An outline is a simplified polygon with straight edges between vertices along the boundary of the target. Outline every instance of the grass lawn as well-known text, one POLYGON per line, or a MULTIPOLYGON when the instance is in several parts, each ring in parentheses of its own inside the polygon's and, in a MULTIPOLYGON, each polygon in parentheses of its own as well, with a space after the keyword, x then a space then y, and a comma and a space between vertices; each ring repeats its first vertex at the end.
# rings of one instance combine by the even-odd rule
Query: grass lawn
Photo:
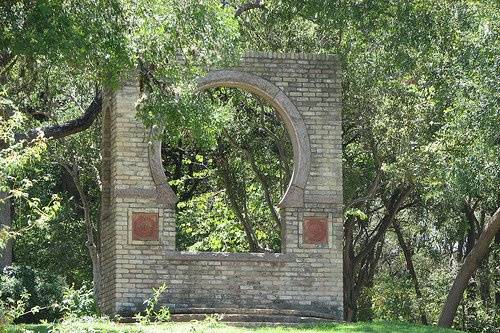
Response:
POLYGON ((106 322, 100 323, 88 323, 78 322, 74 323, 59 324, 54 326, 46 325, 20 325, 8 327, 6 332, 10 333, 31 332, 43 333, 50 332, 55 328, 54 332, 69 332, 73 333, 82 332, 98 332, 157 333, 247 333, 251 332, 264 333, 294 333, 298 332, 315 333, 423 333, 458 333, 461 331, 442 329, 433 327, 413 325, 404 323, 391 323, 385 322, 345 324, 337 324, 309 325, 290 327, 253 327, 249 328, 233 327, 227 326, 221 323, 207 322, 175 323, 168 323, 156 325, 122 324, 118 324, 106 322))

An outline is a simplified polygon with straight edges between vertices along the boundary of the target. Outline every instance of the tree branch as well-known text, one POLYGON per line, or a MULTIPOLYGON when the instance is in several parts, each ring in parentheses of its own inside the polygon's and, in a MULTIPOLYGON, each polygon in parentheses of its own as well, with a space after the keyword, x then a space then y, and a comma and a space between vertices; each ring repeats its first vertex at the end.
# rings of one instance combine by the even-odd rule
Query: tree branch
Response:
POLYGON ((418 278, 416 271, 414 267, 412 256, 413 255, 412 251, 407 243, 404 238, 403 232, 399 223, 396 219, 393 220, 394 232, 396 233, 399 245, 404 255, 406 263, 406 267, 412 279, 418 303, 418 307, 420 312, 421 321, 423 325, 428 325, 428 321, 424 306, 423 305, 423 298, 418 278))
POLYGON ((60 164, 71 177, 78 192, 84 213, 84 218, 87 238, 86 245, 89 251, 92 263, 93 278, 94 286, 94 295, 96 302, 99 301, 101 280, 100 260, 100 255, 94 237, 94 225, 91 213, 91 204, 88 199, 87 195, 80 181, 79 173, 79 169, 77 164, 70 165, 63 161, 59 161, 60 164))
POLYGON ((386 208, 387 212, 381 220, 370 236, 367 240, 366 244, 363 249, 354 259, 355 262, 360 262, 367 257, 370 252, 374 249, 376 245, 385 235, 387 229, 401 209, 401 207, 408 196, 410 192, 411 188, 405 186, 396 189, 390 198, 386 208))
POLYGON ((252 169, 260 183, 262 188, 264 192, 264 197, 268 208, 270 212, 273 219, 281 233, 282 227, 281 221, 278 216, 273 204, 271 194, 269 189, 269 185, 263 173, 259 168, 252 153, 247 149, 240 146, 238 144, 230 134, 224 131, 224 133, 229 142, 234 148, 242 151, 244 156, 250 164, 252 169))
POLYGON ((248 218, 248 214, 244 197, 246 194, 244 189, 239 193, 240 192, 237 186, 232 185, 236 183, 234 180, 234 175, 226 157, 226 153, 221 149, 221 145, 219 141, 218 152, 216 157, 217 161, 219 174, 226 189, 226 193, 230 206, 242 225, 249 245, 250 252, 264 252, 258 241, 251 222, 248 218), (238 198, 240 194, 242 198, 238 198))
POLYGON ((85 130, 91 126, 102 109, 102 93, 97 91, 96 95, 91 103, 87 108, 82 116, 64 123, 45 126, 32 129, 24 133, 16 133, 14 137, 16 143, 25 140, 29 143, 42 135, 48 139, 59 139, 85 130))
POLYGON ((353 207, 358 204, 371 200, 380 187, 381 179, 383 171, 380 169, 378 169, 376 175, 374 179, 369 186, 367 195, 362 197, 359 197, 353 200, 346 206, 345 210, 347 210, 353 207))
POLYGON ((235 13, 235 17, 239 17, 240 16, 245 12, 253 9, 264 8, 264 1, 262 0, 253 0, 255 1, 250 1, 245 3, 241 5, 237 8, 235 13))

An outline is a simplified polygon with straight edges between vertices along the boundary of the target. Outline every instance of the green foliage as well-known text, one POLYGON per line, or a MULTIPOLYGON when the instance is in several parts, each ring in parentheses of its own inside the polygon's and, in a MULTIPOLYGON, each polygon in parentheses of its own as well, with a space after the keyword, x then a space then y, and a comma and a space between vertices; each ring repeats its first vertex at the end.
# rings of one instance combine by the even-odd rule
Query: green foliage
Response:
POLYGON ((416 299, 412 283, 408 276, 379 276, 377 278, 377 283, 370 291, 373 315, 377 319, 389 321, 396 321, 419 322, 419 309, 416 303, 416 299))
POLYGON ((57 308, 57 304, 60 304, 63 298, 63 293, 66 286, 65 280, 59 276, 47 272, 35 270, 27 266, 11 266, 4 269, 3 273, 0 277, 0 292, 3 302, 20 304, 19 308, 23 311, 26 309, 33 309, 23 315, 21 320, 29 322, 37 322, 41 319, 53 320, 59 318, 60 312, 57 308))
POLYGON ((41 61, 49 66, 63 68, 74 75, 86 72, 91 80, 108 82, 116 84, 120 77, 121 69, 129 63, 126 47, 126 40, 124 35, 125 27, 122 19, 122 9, 119 0, 80 1, 66 0, 55 0, 27 1, 7 0, 0 3, 0 18, 2 25, 0 32, 0 45, 2 45, 2 54, 15 61, 24 62, 29 66, 39 67, 41 61))
POLYGON ((292 173, 293 165, 292 149, 288 133, 274 109, 258 98, 248 93, 233 89, 213 89, 208 95, 216 106, 222 108, 230 121, 224 122, 218 130, 215 147, 207 147, 198 141, 185 138, 174 145, 164 141, 163 150, 164 163, 170 183, 180 199, 178 206, 176 246, 180 250, 241 252, 252 250, 245 227, 245 222, 252 227, 256 240, 264 250, 279 251, 281 240, 278 211, 275 207, 285 191, 292 173))
POLYGON ((139 105, 139 115, 146 125, 161 124, 166 129, 165 138, 171 142, 176 142, 181 138, 190 137, 213 145, 216 130, 224 116, 209 104, 205 95, 196 93, 196 80, 211 68, 230 65, 239 58, 238 25, 231 10, 222 6, 218 0, 188 1, 156 0, 154 1, 135 1, 126 6, 129 14, 131 31, 130 44, 137 59, 144 84, 144 95, 139 105))
MULTIPOLYGON (((236 212, 241 210, 254 228, 257 240, 264 249, 280 251, 280 234, 271 212, 286 188, 290 175, 290 151, 281 160, 277 143, 289 140, 270 115, 273 111, 245 95, 221 90, 208 94, 195 92, 195 81, 210 68, 226 67, 237 61, 242 48, 269 51, 335 53, 342 63, 344 191, 346 224, 354 223, 352 253, 362 253, 386 212, 385 204, 393 191, 405 185, 412 189, 404 208, 397 216, 412 253, 423 295, 422 303, 430 321, 434 322, 468 243, 474 243, 486 219, 499 206, 500 168, 498 92, 498 40, 500 11, 495 1, 360 1, 278 0, 265 1, 265 9, 251 10, 234 19, 234 7, 243 1, 222 1, 124 0, 75 1, 71 0, 5 0, 0 5, 0 190, 8 193, 15 203, 13 227, 0 230, 0 249, 7 239, 15 236, 15 261, 56 272, 78 286, 91 279, 90 264, 85 244, 83 219, 79 199, 59 162, 80 166, 80 179, 92 205, 92 220, 99 220, 99 127, 56 143, 41 138, 30 147, 14 141, 14 134, 42 125, 62 122, 80 116, 93 97, 96 87, 108 86, 114 88, 136 67, 140 77, 142 97, 137 109, 144 124, 164 126, 164 155, 166 172, 181 201, 178 208, 177 248, 192 250, 243 251, 250 247, 236 212), (250 152, 268 184, 272 203, 266 204, 264 189, 244 152, 250 152), (464 206, 473 210, 474 223, 464 216, 464 206), (228 163, 223 170, 221 157, 228 163), (269 132, 280 134, 272 139, 269 132)), ((417 321, 418 304, 398 245, 388 229, 378 241, 384 243, 379 262, 375 258, 372 277, 356 271, 364 288, 359 298, 360 312, 370 317, 417 321)), ((495 279, 498 252, 492 251, 467 290, 455 324, 466 329, 488 332, 500 326, 492 297, 499 287, 495 279)), ((368 328, 373 331, 433 331, 412 326, 375 324, 368 328)), ((88 291, 70 293, 86 308, 88 291)), ((84 324, 67 323, 61 330, 92 329, 84 324)), ((355 331, 364 325, 342 328, 355 331)))
POLYGON ((241 252, 248 251, 248 246, 241 226, 228 206, 225 204, 223 192, 208 192, 199 195, 186 202, 181 202, 178 204, 179 210, 177 217, 177 224, 176 243, 177 249, 185 249, 189 251, 210 251, 233 252, 241 252))
MULTIPOLYGON (((78 166, 78 175, 88 199, 91 203, 100 203, 99 173, 100 166, 99 143, 100 127, 94 125, 91 129, 57 142, 52 142, 33 158, 15 168, 9 169, 7 178, 13 202, 15 206, 12 226, 9 237, 15 237, 14 249, 17 263, 39 269, 51 271, 66 278, 68 282, 79 287, 91 279, 91 263, 85 244, 86 240, 84 216, 79 195, 72 178, 62 166, 61 163, 78 166)), ((99 214, 99 204, 91 204, 92 221, 97 221, 99 214)))
MULTIPOLYGON (((22 148, 20 144, 15 144, 13 136, 16 131, 22 130, 23 123, 27 120, 26 116, 18 113, 11 117, 7 117, 0 111, 0 141, 8 143, 8 147, 0 150, 0 184, 2 192, 6 190, 6 183, 9 173, 20 169, 30 161, 38 158, 45 145, 43 141, 26 149, 20 149, 22 148)), ((6 91, 0 90, 0 110, 6 109, 10 108, 16 110, 14 102, 6 97, 6 91)))
POLYGON ((497 333, 500 326, 500 315, 498 309, 493 306, 485 306, 482 300, 479 299, 474 296, 470 297, 470 295, 466 295, 457 313, 456 324, 455 326, 470 332, 493 333, 497 333))
POLYGON ((154 322, 166 322, 171 320, 170 311, 168 307, 163 306, 157 307, 160 299, 167 289, 167 285, 164 283, 157 288, 153 288, 153 296, 143 302, 146 306, 143 314, 138 313, 133 317, 137 320, 142 324, 148 324, 154 322))
MULTIPOLYGON (((363 308, 362 312, 369 312, 372 317, 387 320, 400 320, 417 323, 420 321, 420 307, 423 308, 430 322, 436 322, 441 312, 442 305, 449 289, 458 270, 457 266, 450 266, 448 259, 431 247, 434 242, 440 244, 444 240, 422 240, 413 256, 413 262, 418 273, 420 288, 423 298, 419 300, 416 296, 413 282, 406 270, 404 255, 397 249, 394 238, 391 234, 386 241, 387 249, 391 249, 386 259, 389 264, 382 266, 374 281, 373 287, 366 289, 363 296, 369 299, 368 305, 369 309, 363 308)), ((495 333, 498 326, 498 316, 497 306, 492 298, 498 289, 492 276, 480 277, 485 274, 496 274, 489 266, 493 257, 485 261, 467 289, 457 314, 455 322, 455 326, 465 331, 495 333), (488 287, 492 289, 486 293, 492 296, 489 300, 483 300, 484 294, 484 282, 489 282, 488 287)), ((424 235, 435 233, 437 231, 427 231, 424 235)), ((420 233, 417 226, 414 231, 420 233)))
POLYGON ((11 324, 18 318, 25 314, 26 307, 26 303, 30 296, 27 292, 23 292, 20 296, 20 298, 16 300, 11 297, 3 297, 1 289, 0 291, 0 332, 4 332, 5 326, 11 324))
POLYGON ((93 289, 84 285, 78 289, 73 286, 65 288, 62 301, 60 305, 60 309, 63 314, 63 319, 66 320, 87 317, 93 317, 97 315, 97 306, 94 298, 93 289))
MULTIPOLYGON (((49 215, 42 215, 44 223, 40 223, 40 214, 32 205, 30 201, 18 199, 14 201, 19 210, 25 213, 14 215, 13 227, 16 230, 23 230, 17 235, 14 247, 18 264, 29 265, 38 269, 45 269, 66 277, 69 283, 74 283, 79 286, 86 280, 90 279, 90 270, 91 264, 85 246, 85 229, 78 197, 75 197, 75 189, 71 179, 58 164, 54 165, 45 154, 43 162, 33 165, 34 169, 28 169, 29 174, 19 175, 23 177, 33 177, 32 185, 25 193, 42 207, 51 207, 52 198, 50 193, 58 193, 57 198, 58 202, 63 202, 56 211, 49 215), (42 167, 47 164, 51 164, 50 170, 42 167)), ((94 200, 98 200, 98 191, 94 200)))

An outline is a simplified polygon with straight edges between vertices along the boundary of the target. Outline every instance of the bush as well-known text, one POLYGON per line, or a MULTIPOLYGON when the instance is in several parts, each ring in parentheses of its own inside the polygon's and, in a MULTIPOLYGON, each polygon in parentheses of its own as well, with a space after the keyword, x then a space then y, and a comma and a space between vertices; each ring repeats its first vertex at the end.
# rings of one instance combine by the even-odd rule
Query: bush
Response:
POLYGON ((468 290, 466 290, 456 314, 454 322, 456 328, 469 332, 484 333, 500 333, 500 312, 497 307, 491 299, 490 302, 483 302, 478 296, 479 291, 476 286, 469 284, 468 290))
POLYGON ((152 322, 166 322, 170 320, 171 316, 169 308, 165 306, 158 307, 158 305, 160 298, 164 293, 167 289, 167 285, 164 283, 157 288, 153 288, 153 296, 150 298, 144 301, 146 308, 143 315, 139 313, 135 314, 135 319, 139 321, 142 324, 148 324, 152 322))
POLYGON ((418 323, 420 313, 412 282, 409 276, 403 275, 399 276, 387 274, 382 274, 377 279, 371 291, 372 310, 374 316, 377 320, 392 321, 405 321, 418 323))
POLYGON ((83 285, 81 288, 77 289, 72 286, 64 290, 63 300, 61 306, 61 310, 65 319, 73 318, 92 317, 97 316, 97 308, 93 293, 93 289, 83 285))
POLYGON ((26 294, 30 296, 25 300, 25 309, 29 310, 33 308, 40 310, 35 313, 28 313, 20 317, 17 321, 22 322, 38 322, 43 319, 51 321, 60 317, 61 312, 55 305, 62 303, 64 291, 67 287, 65 280, 61 277, 50 273, 33 269, 28 266, 15 266, 6 267, 0 277, 0 297, 3 302, 9 302, 9 300, 21 300, 26 294))
POLYGON ((21 294, 21 299, 15 300, 11 298, 8 298, 4 301, 0 292, 0 333, 4 333, 6 325, 10 325, 19 317, 23 315, 26 311, 26 305, 25 303, 29 297, 28 293, 21 294))

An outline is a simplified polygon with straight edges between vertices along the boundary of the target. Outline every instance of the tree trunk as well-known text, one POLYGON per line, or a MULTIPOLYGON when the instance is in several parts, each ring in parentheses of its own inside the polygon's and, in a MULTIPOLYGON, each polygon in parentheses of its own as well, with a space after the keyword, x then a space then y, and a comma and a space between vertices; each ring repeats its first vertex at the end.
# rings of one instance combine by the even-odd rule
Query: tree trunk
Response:
POLYGON ((229 163, 224 155, 224 151, 217 156, 218 168, 218 172, 225 186, 228 200, 231 208, 242 225, 249 245, 250 252, 264 252, 258 241, 254 230, 251 221, 249 221, 246 209, 246 200, 241 197, 246 195, 245 190, 242 190, 241 196, 238 195, 238 189, 233 186, 235 182, 233 178, 233 173, 230 169, 229 163))
POLYGON ((405 241, 401 228, 398 222, 395 219, 393 222, 394 227, 398 240, 398 242, 403 252, 405 257, 406 265, 408 272, 409 272, 413 282, 416 295, 418 303, 420 314, 422 324, 428 325, 428 322, 424 307, 422 305, 422 295, 419 284, 418 278, 413 264, 412 257, 412 253, 405 241))
POLYGON ((71 176, 77 189, 84 213, 84 218, 87 238, 86 245, 89 251, 92 264, 93 282, 94 282, 93 291, 96 303, 99 304, 100 289, 101 283, 101 271, 100 256, 94 237, 94 225, 92 221, 91 210, 86 194, 83 189, 80 182, 76 165, 72 168, 69 164, 62 163, 63 166, 71 176))
POLYGON ((348 218, 344 225, 344 237, 343 260, 343 284, 344 306, 344 320, 348 322, 352 322, 356 311, 356 303, 354 299, 353 290, 354 285, 353 266, 354 258, 353 239, 353 235, 354 221, 348 218))
POLYGON ((272 200, 271 195, 267 181, 264 175, 257 165, 253 156, 248 150, 242 149, 245 155, 248 159, 251 165, 251 167, 258 179, 264 192, 264 197, 268 208, 275 223, 277 227, 280 232, 280 238, 282 231, 282 227, 281 221, 274 207, 272 200))
POLYGON ((474 246, 480 230, 476 231, 476 227, 478 224, 474 211, 475 207, 470 207, 467 203, 466 205, 465 203, 464 208, 466 219, 468 223, 468 227, 465 245, 465 249, 464 256, 467 256, 470 252, 474 246))
MULTIPOLYGON (((4 192, 0 192, 0 229, 5 227, 10 228, 12 220, 12 216, 10 199, 7 199, 8 193, 4 192)), ((0 273, 4 267, 12 265, 12 240, 7 240, 7 243, 4 249, 0 251, 0 273)))
POLYGON ((500 207, 494 214, 484 228, 471 251, 466 257, 462 266, 453 284, 445 302, 438 322, 438 326, 443 327, 451 327, 459 304, 462 298, 465 289, 473 273, 475 272, 482 260, 488 252, 490 244, 495 236, 500 230, 500 207))
POLYGON ((359 245, 360 251, 356 254, 355 250, 358 246, 354 236, 354 231, 357 220, 355 218, 347 220, 344 226, 344 246, 343 250, 344 276, 344 321, 357 321, 357 300, 362 290, 375 272, 380 256, 381 247, 377 247, 384 239, 387 229, 403 206, 403 204, 411 189, 405 187, 399 188, 394 191, 386 204, 386 212, 371 235, 367 237, 362 245, 359 245))
MULTIPOLYGON (((497 290, 495 294, 495 304, 500 310, 500 255, 497 255, 495 260, 497 266, 493 269, 497 272, 496 277, 494 280, 497 287, 497 290)), ((495 243, 499 248, 500 246, 500 230, 496 233, 495 239, 495 243)))

